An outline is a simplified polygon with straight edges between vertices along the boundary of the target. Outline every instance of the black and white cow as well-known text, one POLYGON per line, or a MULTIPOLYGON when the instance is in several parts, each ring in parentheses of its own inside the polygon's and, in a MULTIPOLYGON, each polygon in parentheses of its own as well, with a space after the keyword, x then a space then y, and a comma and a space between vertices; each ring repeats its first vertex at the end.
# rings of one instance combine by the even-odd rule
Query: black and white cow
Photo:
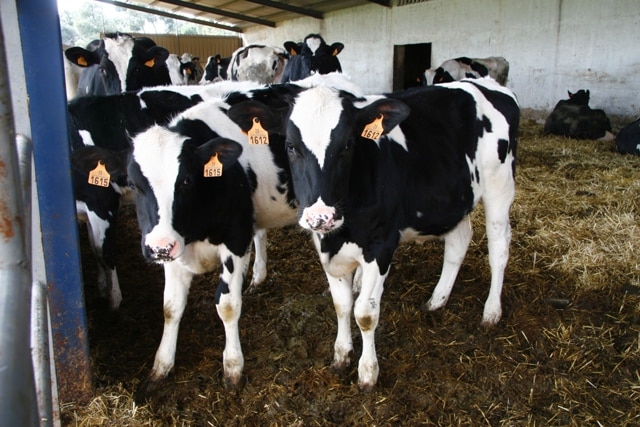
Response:
POLYGON ((419 79, 424 85, 430 85, 458 81, 467 78, 477 78, 489 76, 504 86, 508 77, 509 67, 509 63, 504 57, 473 58, 461 57, 444 61, 440 66, 435 69, 427 69, 419 79))
POLYGON ((157 46, 150 38, 134 38, 129 35, 120 33, 108 33, 103 39, 92 42, 88 48, 74 47, 65 50, 65 55, 67 59, 76 65, 84 68, 79 80, 77 96, 94 95, 108 95, 137 90, 146 87, 172 84, 166 62, 169 55, 168 49, 157 46))
MULTIPOLYGON (((440 238, 445 240, 445 254, 441 277, 427 305, 432 311, 446 304, 472 236, 469 214, 481 200, 484 204, 492 282, 481 321, 484 325, 494 325, 501 317, 501 292, 510 243, 509 209, 514 197, 515 158, 519 120, 519 108, 515 96, 507 89, 488 78, 413 89, 385 96, 355 97, 347 92, 325 87, 317 87, 302 91, 293 97, 286 131, 288 155, 294 187, 299 204, 299 225, 310 230, 328 280, 339 322, 332 366, 342 369, 350 364, 349 354, 353 349, 350 326, 351 307, 362 335, 363 349, 358 368, 359 385, 362 390, 372 390, 378 378, 378 365, 375 348, 375 330, 378 324, 381 297, 394 252, 401 241, 440 238), (353 305, 352 280, 357 267, 362 268, 360 293, 353 305)), ((230 116, 246 108, 243 103, 231 108, 230 116)), ((264 115, 272 114, 265 106, 264 115)))
POLYGON ((617 151, 623 154, 629 154, 640 155, 640 117, 634 121, 628 124, 621 129, 616 136, 615 141, 617 151))
POLYGON ((88 238, 97 263, 99 296, 108 302, 109 308, 113 310, 118 308, 122 300, 122 296, 116 269, 116 223, 122 195, 127 193, 126 160, 126 152, 120 152, 94 146, 85 146, 71 152, 72 181, 78 219, 87 224, 88 238), (93 179, 91 172, 96 168, 100 163, 109 175, 108 179, 103 175, 93 179), (104 180, 102 185, 97 179, 104 180))
POLYGON ((182 58, 175 54, 170 54, 166 61, 167 67, 169 72, 170 80, 172 85, 185 85, 189 84, 189 81, 195 79, 196 69, 195 64, 191 61, 183 61, 182 58))
MULTIPOLYGON (((139 391, 138 397, 142 398, 157 387, 174 366, 178 328, 186 303, 192 276, 211 271, 219 265, 222 269, 215 298, 217 311, 225 329, 226 341, 223 354, 224 378, 227 385, 236 386, 240 382, 244 363, 239 337, 238 324, 242 302, 242 284, 249 260, 249 251, 253 232, 296 223, 297 205, 292 191, 283 135, 277 132, 282 127, 280 115, 261 116, 260 124, 269 134, 268 144, 249 144, 247 133, 252 125, 242 128, 227 116, 229 103, 246 102, 254 97, 264 102, 272 98, 275 102, 274 107, 286 107, 279 96, 274 96, 277 87, 233 94, 223 99, 205 101, 178 115, 167 127, 155 126, 133 138, 133 151, 128 167, 129 179, 136 188, 136 202, 143 254, 149 261, 162 264, 165 270, 164 313, 164 330, 151 373, 139 391), (220 173, 211 172, 206 168, 214 159, 222 165, 220 173)), ((247 111, 247 122, 253 124, 251 111, 247 111)))
POLYGON ((589 90, 580 90, 575 93, 568 92, 569 98, 558 102, 551 113, 546 119, 544 127, 544 133, 557 135, 579 139, 590 139, 595 140, 610 141, 614 139, 611 126, 610 121, 605 112, 600 109, 593 109, 588 106, 590 95, 589 90))
POLYGON ((276 47, 261 45, 248 45, 248 46, 237 49, 232 55, 227 71, 228 78, 235 81, 252 81, 264 84, 280 83, 280 81, 288 59, 288 55, 283 49, 276 47))
MULTIPOLYGON (((109 96, 87 96, 76 98, 68 103, 69 135, 75 172, 72 176, 79 219, 86 221, 93 252, 97 256, 98 274, 98 286, 102 295, 107 297, 108 306, 113 310, 117 309, 121 302, 119 281, 116 270, 115 234, 118 212, 122 197, 128 197, 128 187, 113 179, 106 188, 86 185, 87 177, 77 171, 86 173, 96 167, 98 162, 96 155, 106 155, 101 161, 107 165, 107 172, 111 173, 111 165, 118 165, 113 156, 121 156, 130 149, 130 137, 143 131, 155 124, 166 124, 177 114, 209 98, 218 98, 231 92, 258 87, 255 83, 226 82, 205 87, 197 86, 165 86, 109 96), (82 151, 80 155, 74 153, 86 147, 98 147, 98 150, 82 151)), ((252 283, 253 288, 266 279, 266 235, 258 232, 255 237, 256 251, 252 283)))
POLYGON ((217 55, 208 57, 207 62, 205 66, 204 73, 199 83, 202 84, 206 84, 223 80, 227 80, 228 76, 227 71, 229 64, 231 60, 231 57, 222 58, 218 53, 217 55))
POLYGON ((303 79, 314 73, 325 74, 342 71, 338 55, 345 46, 341 43, 337 42, 329 46, 319 34, 309 34, 304 39, 302 43, 297 43, 292 41, 288 41, 284 43, 285 50, 289 53, 289 60, 285 68, 281 81, 284 83, 303 79))

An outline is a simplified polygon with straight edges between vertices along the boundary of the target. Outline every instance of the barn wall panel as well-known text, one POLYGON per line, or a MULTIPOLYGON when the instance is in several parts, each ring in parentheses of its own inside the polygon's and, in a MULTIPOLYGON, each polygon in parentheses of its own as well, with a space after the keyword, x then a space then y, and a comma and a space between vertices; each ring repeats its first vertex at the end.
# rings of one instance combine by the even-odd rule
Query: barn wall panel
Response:
POLYGON ((181 55, 186 52, 190 53, 194 56, 200 57, 200 61, 204 65, 208 57, 219 54, 223 57, 231 56, 234 51, 242 46, 243 40, 239 37, 209 36, 185 35, 143 34, 131 34, 134 36, 141 36, 148 37, 154 40, 157 45, 164 47, 174 54, 181 55))
POLYGON ((640 0, 521 0, 515 1, 493 0, 432 0, 427 2, 389 8, 373 4, 327 13, 323 21, 310 18, 302 18, 279 24, 276 29, 253 27, 243 33, 244 43, 263 43, 281 46, 285 40, 300 40, 309 33, 318 32, 329 42, 341 41, 346 45, 340 56, 344 72, 350 75, 368 92, 391 91, 393 81, 393 45, 432 42, 432 64, 438 64, 447 59, 462 56, 476 57, 503 56, 510 62, 510 75, 507 85, 516 93, 523 108, 550 111, 559 99, 566 97, 567 90, 591 89, 591 107, 602 108, 609 114, 633 117, 640 115, 640 98, 636 95, 640 89, 640 57, 636 56, 638 31, 640 27, 640 0))

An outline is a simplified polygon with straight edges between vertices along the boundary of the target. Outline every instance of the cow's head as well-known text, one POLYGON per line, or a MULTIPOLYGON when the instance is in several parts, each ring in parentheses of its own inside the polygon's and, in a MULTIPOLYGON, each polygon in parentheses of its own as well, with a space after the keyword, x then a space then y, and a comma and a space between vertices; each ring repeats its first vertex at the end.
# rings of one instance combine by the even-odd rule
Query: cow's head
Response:
POLYGON ((343 50, 345 44, 338 42, 328 45, 319 34, 308 34, 301 43, 290 41, 285 42, 284 46, 290 56, 290 59, 282 79, 283 82, 300 80, 314 73, 325 74, 342 71, 340 62, 338 58, 339 53, 343 50))
POLYGON ((150 39, 146 38, 135 39, 129 35, 120 33, 109 33, 99 42, 93 42, 85 49, 78 47, 69 48, 65 52, 66 57, 73 63, 84 68, 92 68, 91 77, 94 81, 87 85, 93 88, 87 94, 107 95, 136 90, 145 87, 171 84, 166 63, 169 53, 165 48, 159 47, 150 39))
POLYGON ((590 91, 582 89, 574 93, 568 91, 569 100, 571 104, 579 105, 588 106, 589 101, 590 97, 590 91))
POLYGON ((207 236, 206 224, 210 223, 209 213, 217 210, 224 215, 226 207, 216 195, 230 192, 225 186, 242 180, 242 169, 237 162, 243 147, 234 141, 216 136, 203 122, 197 138, 190 138, 163 127, 155 126, 135 137, 133 141, 133 149, 128 164, 129 179, 136 192, 137 215, 142 237, 142 252, 147 259, 159 263, 169 262, 181 257, 188 243, 198 240, 204 240, 207 236), (206 166, 214 156, 222 165, 222 177, 205 176, 206 166), (200 145, 195 140, 215 136, 204 144, 200 145))
MULTIPOLYGON (((320 233, 327 233, 339 229, 344 223, 345 204, 348 199, 352 173, 358 174, 362 165, 353 162, 354 153, 369 150, 378 150, 377 140, 366 139, 361 136, 369 124, 377 118, 381 119, 382 131, 380 136, 385 135, 408 115, 410 109, 402 102, 386 98, 367 100, 355 97, 351 94, 324 86, 319 86, 300 91, 293 99, 289 115, 286 121, 286 145, 295 193, 299 203, 299 224, 304 228, 320 233)), ((267 112, 260 113, 256 109, 253 113, 262 119, 267 116, 267 112)), ((245 104, 239 104, 230 110, 230 116, 234 109, 241 110, 245 108, 245 104)))

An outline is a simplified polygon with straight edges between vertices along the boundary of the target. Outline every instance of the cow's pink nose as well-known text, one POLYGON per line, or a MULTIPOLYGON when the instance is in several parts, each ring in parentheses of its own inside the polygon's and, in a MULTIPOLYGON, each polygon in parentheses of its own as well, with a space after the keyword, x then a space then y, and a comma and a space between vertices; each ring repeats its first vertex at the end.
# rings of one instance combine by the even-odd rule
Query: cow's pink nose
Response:
POLYGON ((335 210, 328 208, 325 208, 310 212, 307 212, 305 220, 310 229, 317 231, 329 231, 334 227, 335 223, 335 210))
POLYGON ((160 262, 168 262, 174 260, 177 249, 177 242, 162 242, 162 244, 151 246, 149 248, 151 256, 155 261, 160 262))

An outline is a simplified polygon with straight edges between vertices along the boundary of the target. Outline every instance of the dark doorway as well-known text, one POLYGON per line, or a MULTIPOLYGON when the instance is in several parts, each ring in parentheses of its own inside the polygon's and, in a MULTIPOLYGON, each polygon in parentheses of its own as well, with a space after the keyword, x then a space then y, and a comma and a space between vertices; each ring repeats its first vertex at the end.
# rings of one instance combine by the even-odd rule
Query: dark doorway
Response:
POLYGON ((431 66, 431 43, 417 43, 419 44, 394 45, 394 63, 393 90, 402 90, 410 87, 419 85, 418 77, 428 68, 431 66))

